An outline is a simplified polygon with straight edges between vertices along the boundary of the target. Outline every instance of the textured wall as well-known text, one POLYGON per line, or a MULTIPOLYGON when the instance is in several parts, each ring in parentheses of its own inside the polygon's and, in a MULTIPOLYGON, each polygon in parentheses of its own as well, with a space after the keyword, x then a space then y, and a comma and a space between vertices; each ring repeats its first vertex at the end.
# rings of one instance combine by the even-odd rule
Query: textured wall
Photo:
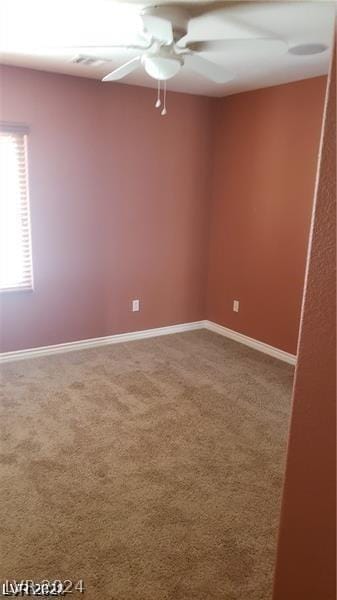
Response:
POLYGON ((274 600, 335 600, 336 596, 336 390, 336 64, 332 70, 320 163, 309 258, 307 270, 293 402, 293 407, 284 493, 275 584, 274 600))
POLYGON ((207 302, 207 318, 249 336, 295 354, 297 342, 307 246, 314 189, 326 79, 322 77, 290 84, 244 93, 218 100, 215 107, 215 142, 213 191, 210 236, 209 272, 207 302), (234 299, 240 299, 240 312, 235 314, 232 309, 234 299))
POLYGON ((154 108, 155 92, 145 88, 104 84, 79 78, 3 66, 1 73, 1 120, 29 123, 29 169, 35 292, 1 294, 1 351, 8 351, 197 320, 204 318, 204 301, 208 207, 209 170, 211 153, 210 100, 204 97, 170 93, 168 99, 169 116, 163 120, 154 108), (131 298, 141 298, 141 313, 131 313, 130 307, 131 298))

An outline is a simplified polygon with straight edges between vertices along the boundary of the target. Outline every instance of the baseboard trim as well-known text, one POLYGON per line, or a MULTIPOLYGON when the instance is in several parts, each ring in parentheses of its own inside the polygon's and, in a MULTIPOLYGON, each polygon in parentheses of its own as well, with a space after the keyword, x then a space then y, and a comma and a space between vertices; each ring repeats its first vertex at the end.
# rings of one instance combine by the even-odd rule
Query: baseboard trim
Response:
POLYGON ((113 335, 53 345, 27 349, 16 351, 0 353, 0 364, 20 360, 51 355, 119 343, 178 333, 191 331, 205 328, 206 329, 238 342, 290 364, 296 365, 296 356, 230 329, 208 320, 200 321, 157 328, 113 335))
POLYGON ((204 327, 209 330, 216 333, 250 347, 254 349, 278 359, 292 365, 296 365, 296 356, 292 354, 252 338, 211 321, 205 320, 204 323, 204 327))
POLYGON ((45 356, 97 347, 118 343, 139 340, 154 337, 196 330, 204 328, 204 321, 193 322, 151 329, 119 334, 64 343, 53 345, 8 352, 0 353, 0 364, 20 360, 37 357, 41 357, 45 356))

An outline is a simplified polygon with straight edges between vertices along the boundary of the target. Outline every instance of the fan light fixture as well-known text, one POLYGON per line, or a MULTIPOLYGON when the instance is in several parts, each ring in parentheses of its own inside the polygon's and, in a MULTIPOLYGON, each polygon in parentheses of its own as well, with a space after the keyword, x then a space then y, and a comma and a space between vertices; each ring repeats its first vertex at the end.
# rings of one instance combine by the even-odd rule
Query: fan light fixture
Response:
POLYGON ((182 65, 182 61, 177 57, 168 57, 158 56, 144 55, 142 58, 142 62, 144 66, 145 70, 149 76, 157 80, 165 81, 175 76, 179 71, 182 65))

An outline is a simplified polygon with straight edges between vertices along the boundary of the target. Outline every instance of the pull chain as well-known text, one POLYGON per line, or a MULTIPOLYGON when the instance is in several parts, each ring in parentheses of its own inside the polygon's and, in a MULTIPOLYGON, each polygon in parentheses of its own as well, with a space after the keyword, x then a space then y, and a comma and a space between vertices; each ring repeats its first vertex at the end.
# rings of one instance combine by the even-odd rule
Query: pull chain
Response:
POLYGON ((161 104, 160 95, 160 81, 158 78, 157 85, 157 99, 155 103, 155 107, 158 108, 160 108, 161 104))
POLYGON ((163 108, 161 112, 161 115, 164 116, 167 114, 166 103, 166 80, 164 80, 164 101, 163 108))

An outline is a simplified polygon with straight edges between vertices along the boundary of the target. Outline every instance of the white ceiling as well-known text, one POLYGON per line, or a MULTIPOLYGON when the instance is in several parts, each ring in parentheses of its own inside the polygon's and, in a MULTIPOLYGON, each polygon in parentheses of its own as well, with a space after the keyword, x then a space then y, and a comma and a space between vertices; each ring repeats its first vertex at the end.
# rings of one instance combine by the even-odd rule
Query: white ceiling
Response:
MULTIPOLYGON (((168 81, 168 90, 216 96, 222 96, 246 90, 270 86, 320 75, 328 72, 336 8, 335 2, 241 2, 222 2, 214 3, 195 0, 189 3, 175 0, 175 4, 184 4, 194 17, 188 33, 191 39, 206 39, 265 36, 280 38, 290 45, 313 42, 327 44, 329 51, 311 56, 295 56, 286 51, 281 55, 265 44, 261 49, 254 41, 251 46, 237 44, 225 52, 207 52, 202 55, 235 74, 234 80, 225 84, 215 84, 190 71, 186 65, 176 77, 168 81), (200 16, 207 11, 208 15, 200 16)), ((146 4, 170 4, 161 0, 139 3, 135 0, 130 2, 106 0, 0 0, 0 47, 2 63, 91 78, 100 79, 114 68, 137 55, 137 51, 115 50, 104 51, 104 57, 111 61, 99 66, 75 65, 71 61, 77 51, 61 48, 67 45, 141 43, 138 12, 146 4)), ((140 66, 138 70, 123 79, 123 83, 153 87, 157 84, 149 77, 140 66)), ((84 54, 100 55, 93 51, 84 54)))

